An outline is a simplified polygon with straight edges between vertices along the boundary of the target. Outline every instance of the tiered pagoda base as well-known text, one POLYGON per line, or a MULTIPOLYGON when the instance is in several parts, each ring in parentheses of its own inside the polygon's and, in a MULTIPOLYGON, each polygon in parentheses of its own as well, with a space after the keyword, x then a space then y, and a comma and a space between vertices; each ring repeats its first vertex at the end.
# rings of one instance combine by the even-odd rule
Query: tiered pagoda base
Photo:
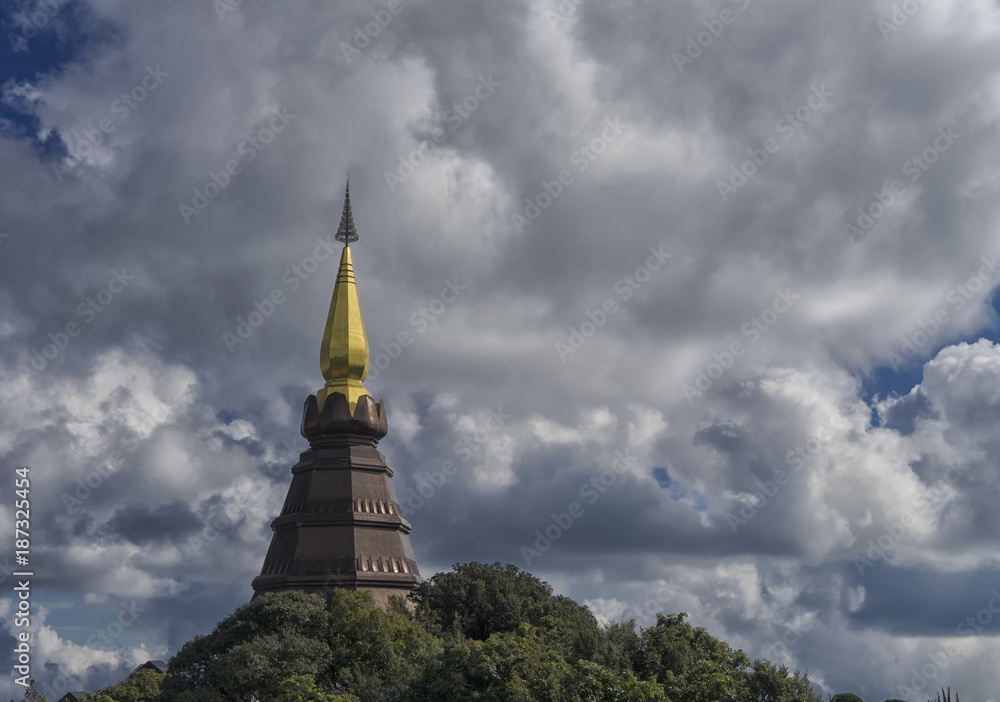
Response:
POLYGON ((375 445, 386 434, 387 424, 383 403, 364 395, 358 400, 353 417, 344 394, 332 393, 320 413, 315 394, 305 401, 301 433, 311 444, 291 470, 293 477, 281 513, 272 523, 273 537, 260 575, 252 581, 255 597, 263 592, 295 590, 322 594, 328 598, 335 589, 370 590, 379 606, 385 608, 391 595, 406 596, 421 580, 409 540, 410 524, 403 518, 391 481, 393 472, 375 445))

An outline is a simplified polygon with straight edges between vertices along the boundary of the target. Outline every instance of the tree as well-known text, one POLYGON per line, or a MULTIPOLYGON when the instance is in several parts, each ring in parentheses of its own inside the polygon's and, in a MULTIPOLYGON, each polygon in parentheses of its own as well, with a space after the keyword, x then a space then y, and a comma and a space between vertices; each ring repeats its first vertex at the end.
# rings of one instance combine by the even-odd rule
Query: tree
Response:
POLYGON ((428 661, 436 657, 442 648, 435 638, 402 613, 378 610, 370 593, 334 590, 327 605, 321 596, 295 592, 267 593, 244 605, 217 625, 212 634, 193 638, 171 661, 160 699, 199 702, 277 699, 285 682, 287 695, 352 693, 362 702, 385 702, 406 698, 410 684, 420 676, 428 661))
POLYGON ((455 625, 464 637, 485 641, 491 634, 515 631, 522 622, 537 623, 545 613, 544 603, 552 598, 552 591, 549 585, 509 564, 505 566, 498 562, 491 565, 476 563, 454 564, 454 572, 437 574, 414 589, 409 597, 416 603, 417 620, 436 633, 448 632, 455 625))
POLYGON ((332 594, 328 614, 329 647, 331 654, 328 679, 335 689, 353 692, 363 702, 377 702, 407 699, 408 690, 431 660, 437 657, 442 650, 441 643, 406 615, 396 611, 383 611, 375 606, 370 592, 338 590, 332 594))
POLYGON ((505 632, 491 635, 486 641, 467 640, 446 650, 436 663, 427 669, 419 700, 435 700, 493 702, 666 702, 667 698, 660 686, 653 682, 640 681, 629 671, 617 673, 590 661, 581 660, 571 663, 549 644, 544 631, 523 623, 516 632, 505 632))
MULTIPOLYGON (((436 575, 413 590, 413 612, 402 599, 391 600, 387 612, 376 607, 368 591, 334 590, 328 599, 295 591, 261 595, 221 621, 209 635, 192 638, 171 660, 167 678, 142 670, 118 684, 96 691, 108 702, 188 702, 436 702, 440 700, 494 702, 823 702, 812 690, 807 676, 761 660, 750 662, 746 654, 687 622, 687 614, 658 615, 655 624, 637 631, 634 620, 601 627, 587 607, 553 593, 549 585, 512 565, 456 564, 454 572, 436 575), (156 697, 155 684, 163 685, 156 697)), ((856 696, 844 693, 832 702, 861 702, 856 696)), ((951 702, 950 691, 942 691, 937 702, 951 702)), ((26 698, 27 702, 45 701, 40 695, 26 698)))
POLYGON ((583 702, 667 702, 668 699, 662 687, 653 682, 638 680, 631 671, 617 673, 594 663, 586 661, 577 661, 566 687, 569 694, 568 699, 583 702))
POLYGON ((778 668, 766 660, 754 660, 752 668, 748 673, 742 697, 743 702, 822 702, 822 697, 813 692, 807 675, 801 674, 797 671, 792 675, 785 666, 778 668))
POLYGON ((637 658, 636 672, 643 680, 654 680, 662 685, 668 697, 678 702, 737 702, 745 681, 745 670, 749 664, 749 659, 741 650, 734 651, 724 642, 711 636, 704 628, 695 628, 686 622, 687 613, 674 615, 658 614, 656 625, 641 630, 641 643, 637 658))
POLYGON ((357 698, 349 694, 333 694, 327 693, 318 688, 312 675, 301 675, 290 678, 282 682, 279 688, 279 695, 276 702, 357 702, 357 698))
POLYGON ((529 624, 544 630, 548 641, 571 660, 582 658, 591 659, 597 654, 602 638, 600 626, 588 609, 567 597, 553 595, 551 587, 546 583, 510 564, 503 565, 498 562, 490 565, 476 563, 456 564, 453 572, 437 574, 417 587, 409 596, 416 604, 416 619, 431 632, 455 642, 464 637, 482 641, 497 633, 515 632, 521 624, 529 624))
POLYGON ((549 647, 533 628, 525 623, 518 632, 505 632, 491 635, 485 642, 471 639, 447 649, 435 665, 428 666, 420 689, 424 696, 417 699, 431 701, 436 700, 490 702, 524 701, 553 702, 564 699, 563 692, 564 684, 572 670, 563 657, 549 647))
POLYGON ((858 696, 852 693, 842 693, 835 695, 831 698, 831 702, 863 702, 863 700, 858 696))
POLYGON ((673 615, 657 614, 656 625, 641 630, 641 647, 638 655, 640 672, 643 677, 654 678, 661 682, 684 675, 702 661, 724 664, 732 668, 741 670, 749 664, 749 658, 741 651, 734 651, 724 642, 712 636, 703 628, 695 628, 686 622, 687 613, 673 615))
POLYGON ((243 606, 218 624, 210 635, 196 637, 183 646, 170 662, 161 697, 165 700, 227 700, 272 699, 277 696, 280 682, 296 675, 321 674, 328 672, 331 656, 328 640, 328 622, 325 603, 322 596, 297 592, 266 593, 243 606))
POLYGON ((588 608, 580 605, 570 598, 559 595, 550 597, 543 605, 544 614, 538 623, 545 633, 546 640, 570 660, 595 660, 601 650, 605 637, 599 624, 588 608))
POLYGON ((625 622, 616 622, 608 625, 602 629, 602 638, 596 661, 608 668, 615 671, 635 671, 639 669, 640 653, 642 646, 642 641, 636 630, 635 619, 625 622))
MULTIPOLYGON (((147 668, 134 671, 121 682, 96 690, 92 696, 105 696, 112 702, 153 702, 158 695, 163 683, 163 675, 156 671, 147 668)), ((96 702, 102 702, 99 698, 96 702)))

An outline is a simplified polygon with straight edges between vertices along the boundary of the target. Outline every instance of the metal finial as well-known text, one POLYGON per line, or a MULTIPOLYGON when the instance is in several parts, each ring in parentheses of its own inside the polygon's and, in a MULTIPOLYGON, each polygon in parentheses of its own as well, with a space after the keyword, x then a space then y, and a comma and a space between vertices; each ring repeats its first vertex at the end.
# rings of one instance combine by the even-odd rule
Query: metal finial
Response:
POLYGON ((345 198, 340 226, 335 236, 336 240, 344 242, 345 245, 358 240, 358 236, 353 219, 350 202, 349 183, 349 179, 345 189, 345 198))

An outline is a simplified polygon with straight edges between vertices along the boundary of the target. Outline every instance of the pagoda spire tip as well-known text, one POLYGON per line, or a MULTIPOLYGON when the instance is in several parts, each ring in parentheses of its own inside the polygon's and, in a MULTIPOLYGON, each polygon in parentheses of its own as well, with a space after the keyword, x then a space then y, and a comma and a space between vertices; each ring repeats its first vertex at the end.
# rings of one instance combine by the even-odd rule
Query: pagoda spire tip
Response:
POLYGON ((349 174, 348 179, 345 189, 345 195, 341 221, 337 232, 335 236, 336 240, 344 242, 346 247, 353 242, 358 240, 358 236, 354 222, 351 209, 349 183, 349 174))

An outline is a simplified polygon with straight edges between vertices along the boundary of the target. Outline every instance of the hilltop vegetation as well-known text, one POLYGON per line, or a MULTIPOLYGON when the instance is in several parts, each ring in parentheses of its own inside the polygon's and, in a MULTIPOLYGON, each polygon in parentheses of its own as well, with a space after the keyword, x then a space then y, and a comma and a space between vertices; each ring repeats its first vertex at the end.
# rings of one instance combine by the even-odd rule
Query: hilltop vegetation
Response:
POLYGON ((210 635, 192 638, 171 660, 166 678, 148 670, 138 671, 120 683, 95 691, 90 699, 102 702, 237 702, 433 702, 823 702, 823 698, 813 692, 807 676, 749 656, 687 622, 685 614, 658 615, 654 625, 637 630, 633 621, 601 626, 587 608, 566 597, 553 594, 549 585, 511 565, 457 564, 453 572, 436 575, 412 592, 412 612, 400 598, 386 612, 374 606, 370 593, 333 590, 328 605, 322 596, 293 592, 266 594, 243 606, 220 622, 210 635))

